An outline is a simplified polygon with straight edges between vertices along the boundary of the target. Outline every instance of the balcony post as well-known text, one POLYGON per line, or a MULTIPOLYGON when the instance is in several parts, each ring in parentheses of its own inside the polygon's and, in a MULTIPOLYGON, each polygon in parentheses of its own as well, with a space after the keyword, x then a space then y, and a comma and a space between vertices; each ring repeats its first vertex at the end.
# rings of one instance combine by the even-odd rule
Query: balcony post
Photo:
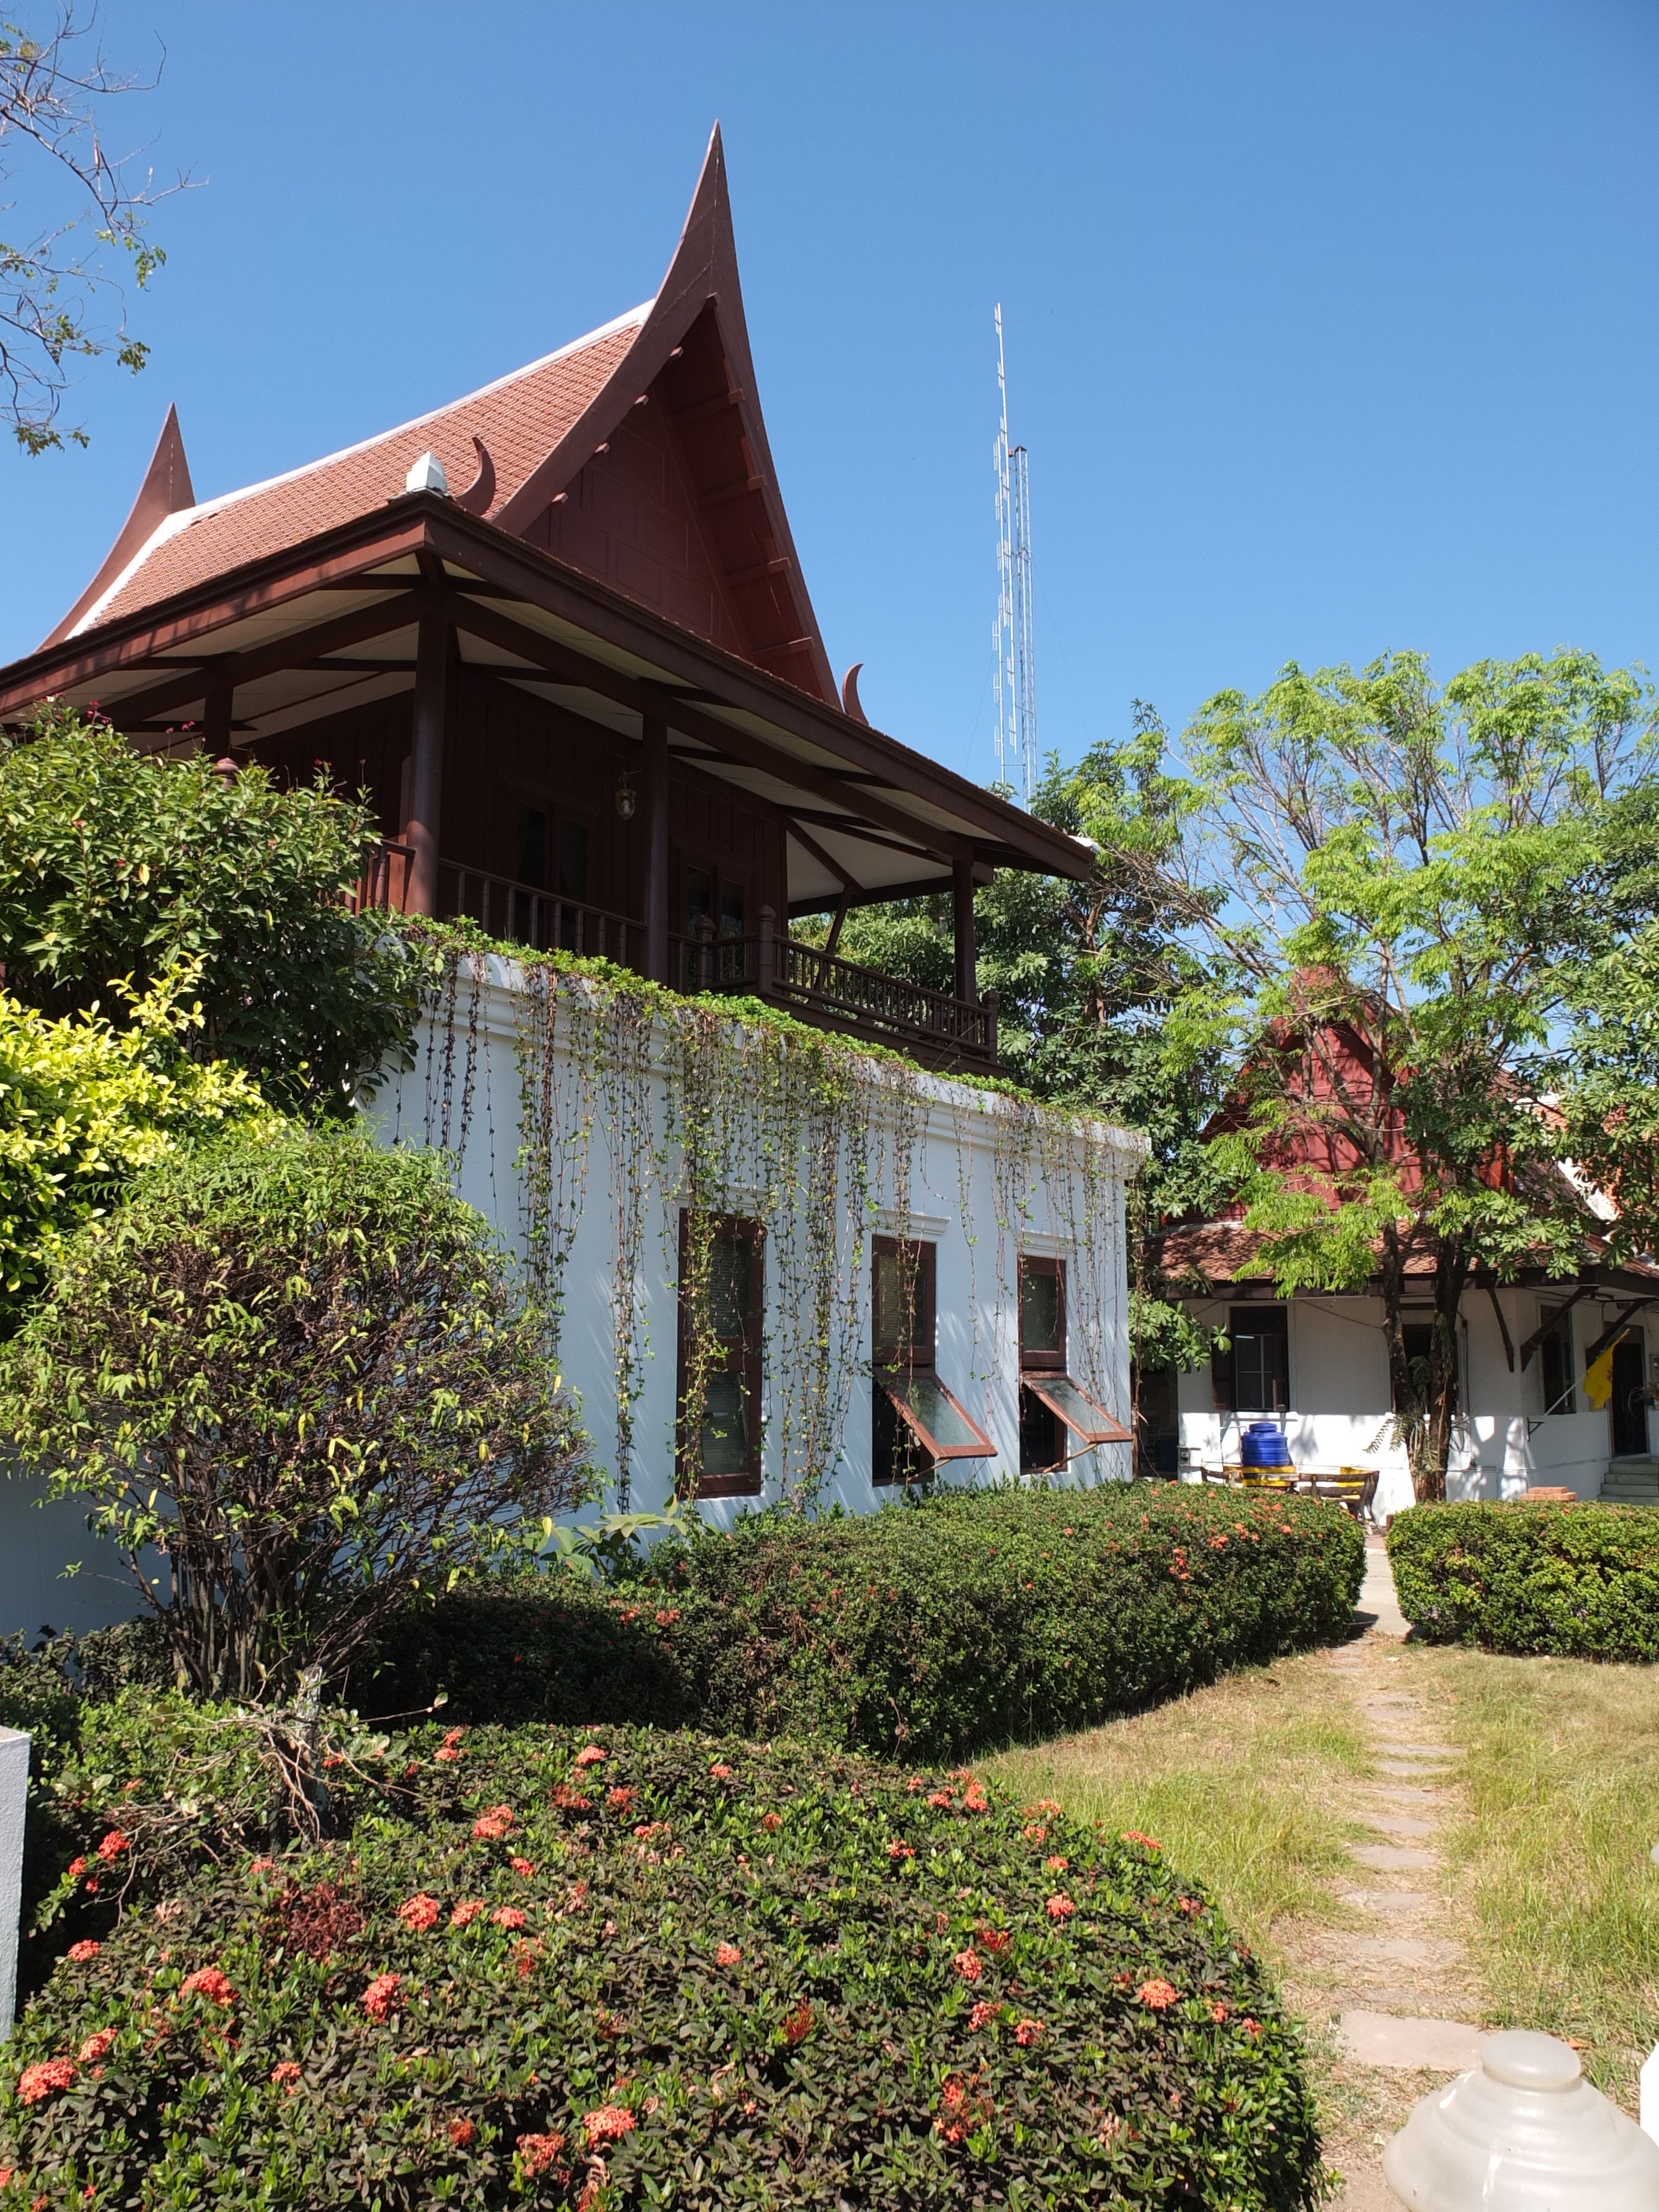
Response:
POLYGON ((438 901, 438 872, 450 625, 438 612, 428 612, 422 615, 419 625, 412 726, 410 819, 404 826, 404 841, 411 848, 405 910, 414 915, 435 915, 438 901))
POLYGON ((997 1057, 999 994, 994 988, 987 991, 981 1004, 983 1016, 986 1048, 990 1058, 994 1060, 997 1057))
POLYGON ((646 822, 646 974, 649 979, 663 984, 670 981, 669 784, 668 736, 666 721, 649 713, 643 717, 643 794, 646 822))
POLYGON ((763 905, 759 910, 757 954, 757 994, 763 999, 770 998, 774 988, 775 951, 775 914, 770 905, 763 905))
POLYGON ((973 868, 971 858, 959 857, 953 863, 952 890, 954 937, 955 996, 962 1004, 973 1005, 977 996, 973 868))
POLYGON ((714 953, 715 933, 714 921, 706 915, 698 921, 696 930, 697 947, 696 972, 697 989, 702 993, 712 990, 714 981, 714 953))

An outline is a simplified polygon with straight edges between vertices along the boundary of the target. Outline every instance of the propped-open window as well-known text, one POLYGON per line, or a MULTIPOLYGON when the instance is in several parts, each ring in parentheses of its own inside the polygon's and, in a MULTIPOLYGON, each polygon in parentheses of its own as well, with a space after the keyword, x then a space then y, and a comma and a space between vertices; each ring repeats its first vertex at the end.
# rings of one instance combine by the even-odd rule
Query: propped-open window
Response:
POLYGON ((763 1231, 760 1223, 731 1218, 696 1221, 683 1210, 680 1219, 678 1486, 682 1493, 705 1497, 757 1494, 763 1487, 761 1428, 763 1294, 763 1231), (703 1306, 702 1327, 696 1322, 696 1306, 703 1306))
POLYGON ((880 1237, 872 1239, 872 1348, 874 1366, 872 1479, 878 1485, 926 1480, 942 1460, 994 1457, 994 1446, 937 1375, 935 1365, 935 1304, 936 1248, 932 1243, 880 1237))
POLYGON ((1019 1261, 1021 1468, 1027 1473, 1054 1472, 1082 1452, 1102 1443, 1129 1441, 1130 1431, 1072 1379, 1067 1370, 1066 1281, 1065 1261, 1060 1258, 1025 1255, 1019 1261))

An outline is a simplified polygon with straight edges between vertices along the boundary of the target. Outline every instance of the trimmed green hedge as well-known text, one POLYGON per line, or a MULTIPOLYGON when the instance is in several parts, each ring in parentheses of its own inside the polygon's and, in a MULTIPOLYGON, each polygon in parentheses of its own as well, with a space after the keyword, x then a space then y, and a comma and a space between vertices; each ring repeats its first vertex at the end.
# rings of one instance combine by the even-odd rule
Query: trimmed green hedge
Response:
POLYGON ((1434 1504, 1415 1507, 1394 1518, 1387 1542, 1401 1609, 1420 1633, 1432 1640, 1464 1642, 1504 1652, 1636 1661, 1659 1660, 1659 1511, 1609 1504, 1434 1504))
MULTIPOLYGON (((82 1936, 24 2014, 0 2065, 0 2207, 143 2204, 151 2212, 331 2212, 331 2208, 676 2206, 682 2212, 1136 2205, 1176 2212, 1296 2212, 1316 2201, 1321 2168, 1299 2045, 1246 1948, 1148 1838, 1116 1838, 988 1796, 969 1776, 897 1771, 816 1748, 769 1749, 681 1732, 422 1729, 346 1761, 368 1794, 344 1840, 266 1855, 234 1848, 155 1901, 136 1886, 119 1924, 82 1936)), ((152 1780, 116 1768, 101 1810, 159 1833, 152 1780)), ((98 1911, 133 1841, 89 1824, 81 1839, 98 1911)))
POLYGON ((405 1622, 380 1678, 360 1688, 361 1701, 383 1711, 410 1711, 442 1690, 459 1718, 699 1724, 757 1736, 814 1735, 844 1748, 934 1759, 1074 1729, 1347 1630, 1364 1569, 1363 1534, 1341 1508, 1279 1495, 1248 1497, 1182 1486, 1133 1484, 1085 1491, 1015 1490, 958 1493, 864 1516, 808 1520, 772 1512, 657 1550, 643 1578, 608 1592, 566 1575, 470 1589, 405 1622))

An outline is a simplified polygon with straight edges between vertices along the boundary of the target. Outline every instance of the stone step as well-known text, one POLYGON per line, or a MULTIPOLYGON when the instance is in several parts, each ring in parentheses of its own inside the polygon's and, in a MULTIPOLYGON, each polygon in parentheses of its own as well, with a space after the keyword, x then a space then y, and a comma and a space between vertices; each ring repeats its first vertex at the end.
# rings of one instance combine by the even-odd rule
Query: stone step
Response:
POLYGON ((1408 2070, 1464 2072, 1480 2064, 1480 2027, 1468 2023, 1358 2010, 1344 2011, 1340 2022, 1340 2039, 1349 2057, 1360 2064, 1408 2070))
POLYGON ((1439 1862, 1432 1851, 1393 1844, 1351 1845, 1348 1855, 1355 1863, 1377 1872, 1427 1871, 1435 1869, 1439 1862))

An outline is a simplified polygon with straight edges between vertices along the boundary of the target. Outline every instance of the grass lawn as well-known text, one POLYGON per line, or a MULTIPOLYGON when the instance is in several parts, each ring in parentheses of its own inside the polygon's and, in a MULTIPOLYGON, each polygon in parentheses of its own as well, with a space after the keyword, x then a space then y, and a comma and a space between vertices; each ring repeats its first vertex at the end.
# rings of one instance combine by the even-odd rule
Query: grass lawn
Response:
MULTIPOLYGON (((1649 1855, 1659 1835, 1659 1668, 1504 1658, 1462 1650, 1387 1644, 1385 1658, 1373 1638, 1369 1681, 1413 1692, 1436 1737, 1468 1753, 1440 1838, 1445 1929, 1467 1945, 1469 1989, 1486 2021, 1543 2028, 1577 2040, 1596 2082, 1633 2112, 1637 2069, 1659 2037, 1659 1872, 1649 1855)), ((1198 1876, 1279 1972, 1310 2021, 1310 2048, 1334 2132, 1374 2135, 1378 2107, 1366 2113, 1333 2055, 1328 2011, 1374 2001, 1330 1979, 1310 1981, 1298 1960, 1320 1952, 1319 1931, 1354 1928, 1357 1917, 1335 1893, 1357 1876, 1346 1847, 1368 1832, 1357 1823, 1361 1783, 1374 1771, 1374 1731, 1361 1714, 1357 1686, 1316 1652, 1242 1674, 1155 1711, 1046 1746, 1000 1755, 988 1769, 1027 1796, 1051 1795, 1079 1815, 1158 1835, 1176 1863, 1198 1876)))
POLYGON ((1410 1668, 1443 1698, 1450 1740, 1467 1746, 1466 1819, 1448 1832, 1448 1856, 1473 1905, 1476 1963, 1492 1997, 1494 2017, 1582 2040, 1601 2084, 1634 2110, 1636 2071, 1659 2037, 1659 1869, 1649 1855, 1659 1838, 1659 1667, 1613 1666, 1570 1661, 1503 1658, 1479 1652, 1407 1648, 1410 1668))

